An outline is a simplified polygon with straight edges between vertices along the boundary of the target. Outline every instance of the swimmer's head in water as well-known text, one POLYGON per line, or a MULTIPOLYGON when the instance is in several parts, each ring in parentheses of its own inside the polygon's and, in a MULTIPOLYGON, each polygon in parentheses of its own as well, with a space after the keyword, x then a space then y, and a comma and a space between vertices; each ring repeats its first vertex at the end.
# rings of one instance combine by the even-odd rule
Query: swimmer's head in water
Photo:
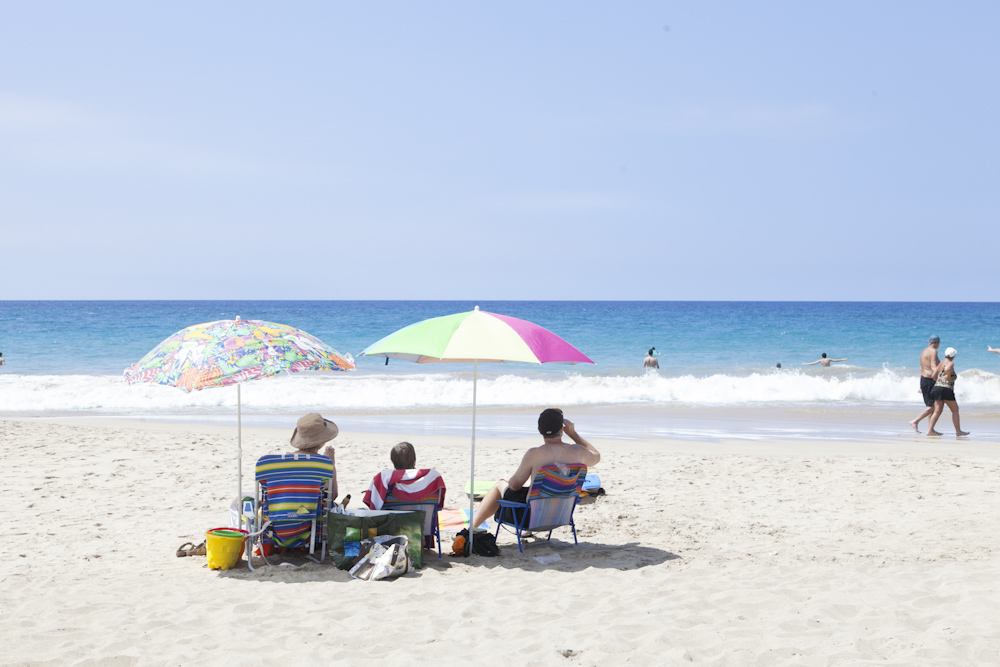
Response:
POLYGON ((825 359, 826 357, 827 359, 827 355, 826 353, 822 353, 821 357, 825 359))
POLYGON ((648 352, 648 356, 653 356, 655 349, 655 347, 651 348, 650 348, 648 352))

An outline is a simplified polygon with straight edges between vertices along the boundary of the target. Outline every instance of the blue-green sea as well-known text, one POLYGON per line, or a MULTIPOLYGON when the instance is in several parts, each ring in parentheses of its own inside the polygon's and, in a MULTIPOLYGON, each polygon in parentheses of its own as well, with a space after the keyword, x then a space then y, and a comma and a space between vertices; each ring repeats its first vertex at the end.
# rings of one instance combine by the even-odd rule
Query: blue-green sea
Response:
POLYGON ((566 339, 595 361, 594 365, 481 364, 477 400, 486 413, 532 411, 538 406, 555 405, 608 413, 637 411, 647 416, 702 406, 742 409, 768 407, 918 410, 921 404, 917 389, 918 356, 932 333, 957 351, 959 404, 987 411, 1000 407, 1000 355, 987 352, 987 345, 1000 346, 1000 303, 760 302, 621 302, 287 301, 0 301, 0 350, 7 365, 0 367, 0 415, 77 415, 229 418, 236 404, 233 390, 212 389, 191 393, 160 386, 125 386, 121 372, 170 334, 195 323, 238 317, 284 323, 308 331, 339 351, 355 356, 358 371, 277 377, 248 383, 243 389, 243 406, 249 418, 286 420, 307 410, 358 415, 371 422, 383 414, 459 414, 471 405, 471 367, 462 364, 422 365, 357 356, 365 347, 397 329, 426 318, 470 310, 475 307, 536 322, 566 339), (644 372, 640 365, 649 347, 656 347, 661 370, 644 372), (801 365, 825 354, 848 360, 829 368, 801 365))

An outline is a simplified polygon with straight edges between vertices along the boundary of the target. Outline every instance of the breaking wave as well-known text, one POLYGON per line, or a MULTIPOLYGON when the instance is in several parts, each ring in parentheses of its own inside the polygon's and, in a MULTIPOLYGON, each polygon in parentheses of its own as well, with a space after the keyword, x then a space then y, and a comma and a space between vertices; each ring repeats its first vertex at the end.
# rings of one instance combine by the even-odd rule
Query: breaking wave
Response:
MULTIPOLYGON (((890 406, 919 403, 916 378, 886 369, 864 375, 822 376, 796 371, 750 373, 743 375, 718 374, 703 376, 624 375, 606 376, 571 374, 545 377, 504 374, 479 379, 477 401, 480 406, 534 407, 539 405, 634 404, 748 405, 759 404, 869 404, 890 406)), ((352 411, 361 413, 402 410, 465 408, 471 404, 472 382, 470 374, 443 373, 401 376, 348 374, 284 376, 243 384, 242 408, 249 413, 280 414, 316 410, 352 411)), ((236 410, 236 387, 216 388, 189 393, 174 388, 150 385, 126 386, 118 376, 59 375, 0 375, 0 414, 92 413, 122 415, 204 413, 221 413, 236 410)), ((975 369, 962 372, 955 388, 959 404, 1000 405, 1000 376, 975 369)))

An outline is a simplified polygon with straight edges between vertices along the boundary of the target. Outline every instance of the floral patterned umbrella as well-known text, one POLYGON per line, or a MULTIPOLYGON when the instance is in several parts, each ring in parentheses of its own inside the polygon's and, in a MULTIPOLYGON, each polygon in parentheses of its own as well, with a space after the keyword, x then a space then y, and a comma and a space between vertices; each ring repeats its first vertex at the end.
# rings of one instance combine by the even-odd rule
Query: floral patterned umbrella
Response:
POLYGON ((326 370, 355 370, 355 365, 350 355, 342 355, 312 335, 287 325, 255 320, 243 321, 238 317, 234 320, 224 320, 195 325, 184 329, 167 338, 124 372, 124 379, 127 384, 152 383, 173 386, 189 391, 210 387, 225 386, 273 375, 283 371, 326 370))
POLYGON ((223 320, 195 325, 173 334, 124 371, 124 380, 127 384, 150 383, 173 386, 189 391, 236 384, 238 401, 238 497, 242 498, 241 443, 241 401, 240 382, 276 375, 283 371, 355 370, 355 363, 350 355, 343 355, 308 333, 286 325, 256 320, 243 321, 238 317, 234 320, 223 320))

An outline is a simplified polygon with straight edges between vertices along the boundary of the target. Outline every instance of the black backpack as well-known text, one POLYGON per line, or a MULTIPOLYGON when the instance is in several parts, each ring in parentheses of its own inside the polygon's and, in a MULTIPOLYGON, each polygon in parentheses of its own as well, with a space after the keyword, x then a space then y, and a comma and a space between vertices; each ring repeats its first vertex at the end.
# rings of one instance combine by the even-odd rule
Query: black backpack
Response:
MULTIPOLYGON (((500 549, 495 541, 495 537, 488 533, 483 532, 481 533, 475 533, 472 546, 472 550, 478 555, 486 557, 497 557, 500 553, 500 549)), ((464 555, 468 556, 470 552, 468 529, 464 529, 458 533, 456 540, 460 537, 464 539, 464 555)))

